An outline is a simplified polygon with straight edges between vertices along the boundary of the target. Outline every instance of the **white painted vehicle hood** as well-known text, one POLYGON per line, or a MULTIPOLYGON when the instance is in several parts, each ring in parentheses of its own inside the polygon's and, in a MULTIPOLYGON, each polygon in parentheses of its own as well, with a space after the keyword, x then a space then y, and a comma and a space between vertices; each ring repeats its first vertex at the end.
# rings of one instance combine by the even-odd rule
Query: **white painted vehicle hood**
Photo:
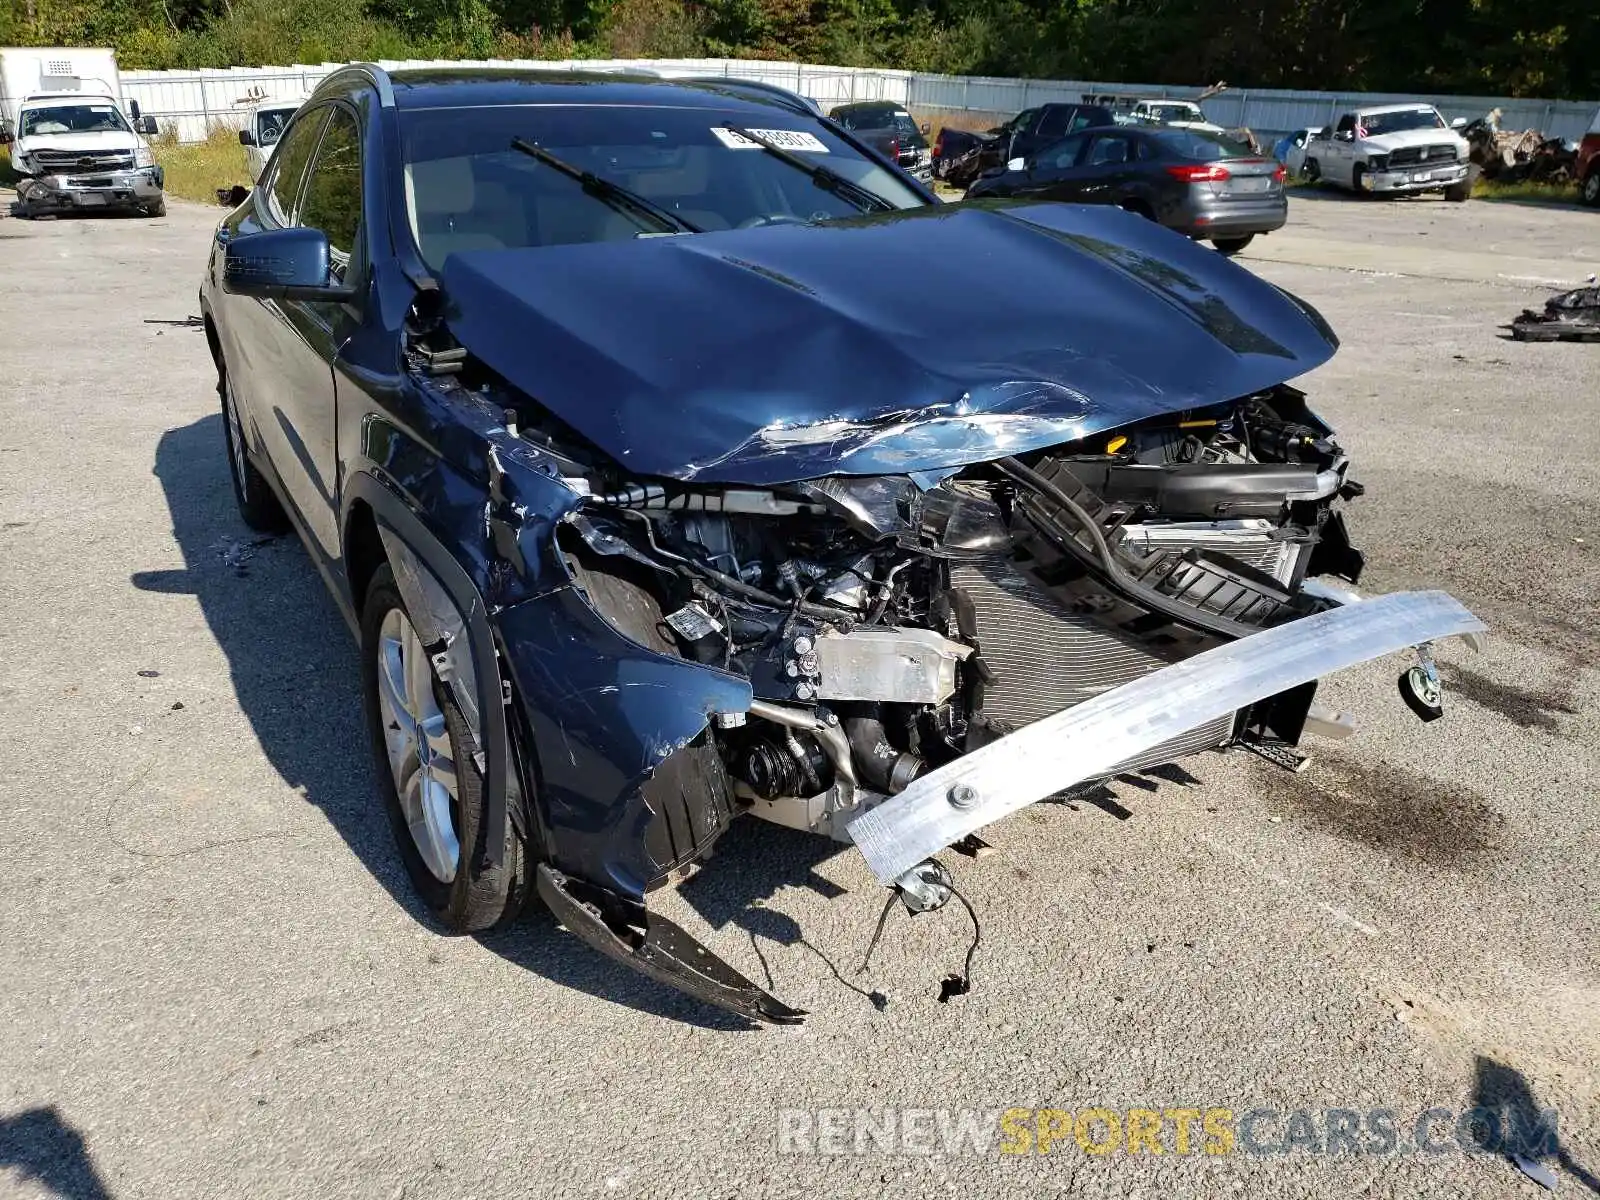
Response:
POLYGON ((53 134, 39 134, 18 138, 13 146, 13 154, 30 155, 41 150, 48 151, 73 152, 115 150, 133 150, 145 144, 139 135, 125 131, 106 131, 53 134))
POLYGON ((1361 140, 1360 144, 1365 149, 1386 153, 1405 148, 1445 143, 1454 144, 1461 158, 1468 154, 1468 144, 1454 130, 1442 128, 1430 128, 1399 131, 1393 133, 1370 136, 1361 140))

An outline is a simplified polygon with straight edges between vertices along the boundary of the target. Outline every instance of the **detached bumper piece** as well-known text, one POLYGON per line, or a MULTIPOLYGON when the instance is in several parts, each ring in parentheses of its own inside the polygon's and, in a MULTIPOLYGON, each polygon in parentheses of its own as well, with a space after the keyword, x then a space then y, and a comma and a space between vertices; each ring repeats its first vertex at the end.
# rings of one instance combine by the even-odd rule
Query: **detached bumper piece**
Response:
POLYGON ((807 1013, 785 1005, 736 971, 675 923, 618 894, 587 884, 541 863, 537 871, 537 886, 540 896, 565 928, 609 957, 664 984, 750 1020, 778 1024, 801 1024, 807 1013))
POLYGON ((1514 339, 1525 341, 1557 341, 1600 342, 1600 287, 1589 286, 1558 294, 1547 300, 1544 311, 1525 310, 1508 327, 1514 339))
POLYGON ((1452 636, 1468 637, 1485 631, 1484 624, 1442 591, 1390 594, 1294 620, 1228 643, 1109 691, 998 740, 919 778, 907 790, 853 820, 846 828, 880 882, 888 885, 926 858, 1004 816, 1077 783, 1112 774, 1118 764, 1201 725, 1357 663, 1452 636))

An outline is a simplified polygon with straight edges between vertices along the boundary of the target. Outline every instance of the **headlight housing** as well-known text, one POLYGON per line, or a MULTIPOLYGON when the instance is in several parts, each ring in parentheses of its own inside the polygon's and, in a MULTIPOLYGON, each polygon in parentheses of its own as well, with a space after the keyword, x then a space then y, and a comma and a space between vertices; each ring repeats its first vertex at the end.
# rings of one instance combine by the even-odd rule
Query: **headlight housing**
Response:
POLYGON ((141 145, 135 149, 133 159, 135 169, 152 168, 155 164, 154 154, 148 146, 141 145))
POLYGON ((1388 155, 1383 154, 1369 156, 1369 169, 1374 172, 1383 172, 1388 170, 1389 162, 1388 155))

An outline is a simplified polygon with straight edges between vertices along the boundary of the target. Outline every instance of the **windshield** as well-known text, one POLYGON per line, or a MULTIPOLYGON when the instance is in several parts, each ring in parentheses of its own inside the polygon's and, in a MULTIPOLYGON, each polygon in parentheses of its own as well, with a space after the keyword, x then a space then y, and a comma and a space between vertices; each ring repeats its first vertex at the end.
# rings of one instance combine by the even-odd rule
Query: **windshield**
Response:
POLYGON ((523 138, 576 167, 624 188, 700 230, 709 231, 860 216, 862 207, 817 185, 806 173, 722 128, 730 121, 863 187, 896 208, 922 207, 924 199, 892 171, 864 158, 819 122, 782 109, 756 114, 747 109, 540 105, 401 111, 408 218, 423 258, 435 270, 453 251, 544 246, 631 238, 650 232, 554 168, 512 147, 512 138, 523 138))
POLYGON ((1432 107, 1387 112, 1362 114, 1358 118, 1358 136, 1367 137, 1418 129, 1445 128, 1445 122, 1432 107))
POLYGON ((1197 107, 1184 104, 1168 104, 1146 105, 1147 110, 1158 120, 1165 121, 1190 121, 1202 119, 1201 114, 1197 107))
POLYGON ((282 135, 284 128, 297 110, 294 106, 280 109, 261 110, 257 115, 257 144, 263 148, 275 145, 282 135))
POLYGON ((120 111, 111 103, 91 104, 58 105, 42 108, 23 109, 20 118, 20 136, 94 132, 131 132, 120 111))

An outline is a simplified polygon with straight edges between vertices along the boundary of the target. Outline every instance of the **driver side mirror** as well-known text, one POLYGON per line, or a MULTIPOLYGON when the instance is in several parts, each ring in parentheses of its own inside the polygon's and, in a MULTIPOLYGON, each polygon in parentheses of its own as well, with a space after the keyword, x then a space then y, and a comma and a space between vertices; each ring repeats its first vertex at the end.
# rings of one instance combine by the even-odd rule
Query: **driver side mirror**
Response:
POLYGON ((141 106, 137 100, 132 100, 129 104, 129 112, 132 119, 136 122, 140 121, 141 113, 141 106))
POLYGON ((139 132, 146 136, 157 136, 160 132, 154 116, 145 116, 136 120, 139 132))
POLYGON ((326 234, 321 230, 303 227, 292 227, 249 234, 229 241, 226 247, 222 282, 224 291, 230 294, 266 299, 340 302, 354 297, 354 290, 335 281, 331 274, 331 252, 326 234))
POLYGON ((1334 138, 1339 141, 1354 142, 1354 131, 1341 131, 1334 134, 1334 138))
POLYGON ((252 132, 248 129, 240 129, 238 136, 238 140, 240 145, 248 147, 257 145, 256 140, 252 132))
POLYGON ((1026 170, 1027 164, 1025 157, 1015 157, 1008 160, 1005 165, 1005 169, 1009 172, 1018 172, 1026 170))
POLYGON ((1451 129, 1460 129, 1465 127, 1468 123, 1466 117, 1457 117, 1450 122, 1451 129))

